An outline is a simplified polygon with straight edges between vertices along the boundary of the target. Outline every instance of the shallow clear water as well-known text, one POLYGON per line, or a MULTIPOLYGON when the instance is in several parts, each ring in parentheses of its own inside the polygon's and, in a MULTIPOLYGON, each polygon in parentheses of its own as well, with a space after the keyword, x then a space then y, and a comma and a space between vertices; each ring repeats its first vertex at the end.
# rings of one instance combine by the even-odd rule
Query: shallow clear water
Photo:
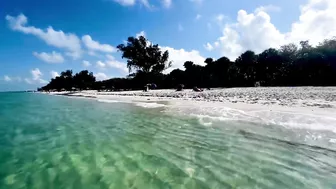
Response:
POLYGON ((144 189, 157 188, 209 188, 213 189, 234 188, 336 188, 336 145, 332 139, 336 134, 326 131, 298 130, 272 125, 264 125, 260 123, 239 121, 213 121, 201 119, 172 111, 167 111, 167 107, 147 108, 138 107, 129 103, 109 103, 86 99, 74 99, 63 97, 22 93, 13 94, 0 92, 0 189, 25 188, 44 189, 73 188, 113 188, 117 189, 130 188, 144 189))

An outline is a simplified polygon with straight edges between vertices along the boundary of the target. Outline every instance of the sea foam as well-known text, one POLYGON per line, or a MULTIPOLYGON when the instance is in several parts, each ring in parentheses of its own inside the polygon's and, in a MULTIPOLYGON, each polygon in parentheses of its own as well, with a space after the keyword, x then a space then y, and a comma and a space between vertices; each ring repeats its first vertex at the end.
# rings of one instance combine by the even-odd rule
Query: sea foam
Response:
POLYGON ((98 102, 113 103, 117 103, 121 101, 107 99, 97 99, 98 102))
POLYGON ((140 107, 147 108, 154 108, 165 107, 165 105, 163 104, 156 103, 150 102, 152 103, 140 102, 136 102, 135 105, 140 107))
POLYGON ((184 105, 180 104, 172 106, 166 111, 174 113, 187 115, 195 117, 199 119, 199 121, 202 125, 209 126, 215 121, 244 121, 258 123, 265 125, 276 125, 291 129, 306 129, 313 130, 330 131, 336 133, 336 118, 332 117, 329 115, 318 115, 306 113, 296 113, 294 110, 290 112, 282 111, 278 111, 270 110, 265 107, 260 107, 261 110, 240 110, 223 106, 215 106, 214 104, 210 106, 206 106, 204 103, 199 105, 195 104, 196 102, 189 105, 185 103, 184 105))

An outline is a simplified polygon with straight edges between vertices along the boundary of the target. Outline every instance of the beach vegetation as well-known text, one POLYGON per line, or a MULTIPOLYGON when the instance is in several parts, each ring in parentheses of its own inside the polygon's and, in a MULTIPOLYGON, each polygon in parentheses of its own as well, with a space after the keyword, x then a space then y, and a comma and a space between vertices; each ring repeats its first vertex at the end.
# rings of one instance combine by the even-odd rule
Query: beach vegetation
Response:
POLYGON ((122 53, 122 58, 127 59, 127 66, 130 72, 135 71, 133 72, 137 73, 141 72, 146 74, 151 73, 160 73, 171 66, 171 62, 167 60, 169 59, 169 54, 167 50, 162 52, 158 44, 154 44, 150 42, 143 36, 137 37, 128 37, 126 44, 120 44, 117 46, 118 50, 122 53))
POLYGON ((215 59, 210 57, 205 59, 203 63, 199 62, 185 61, 183 69, 175 69, 168 73, 163 73, 171 64, 168 51, 162 52, 158 44, 155 45, 142 36, 138 37, 129 37, 126 44, 121 44, 117 46, 123 58, 127 59, 127 66, 131 74, 124 78, 113 78, 102 81, 96 81, 94 75, 90 72, 85 70, 73 75, 72 70, 67 70, 61 73, 59 77, 52 79, 49 84, 41 88, 41 90, 60 90, 63 88, 70 91, 72 88, 87 89, 102 89, 103 85, 107 90, 130 90, 141 89, 148 83, 155 83, 158 88, 175 88, 182 84, 187 88, 192 88, 196 86, 202 88, 227 87, 244 87, 267 86, 336 86, 336 38, 327 39, 316 46, 309 45, 309 41, 302 41, 298 45, 291 43, 277 48, 269 48, 258 54, 249 50, 243 53, 235 60, 231 60, 225 56, 215 59))

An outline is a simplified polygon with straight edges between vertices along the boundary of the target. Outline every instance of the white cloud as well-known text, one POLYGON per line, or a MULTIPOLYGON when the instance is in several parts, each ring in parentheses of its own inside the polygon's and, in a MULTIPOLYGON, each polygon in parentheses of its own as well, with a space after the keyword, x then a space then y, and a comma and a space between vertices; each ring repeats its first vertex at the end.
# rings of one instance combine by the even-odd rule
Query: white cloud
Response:
POLYGON ((88 51, 88 55, 93 56, 97 56, 97 54, 93 51, 88 51))
POLYGON ((37 68, 36 68, 32 70, 31 71, 32 78, 26 78, 24 79, 26 83, 31 84, 36 84, 36 83, 40 84, 44 84, 48 83, 47 81, 41 78, 43 75, 41 71, 37 68))
POLYGON ((150 8, 152 7, 148 1, 149 0, 140 0, 140 3, 145 6, 145 7, 150 8))
POLYGON ((195 18, 195 20, 197 20, 201 19, 202 15, 198 14, 197 14, 195 18))
POLYGON ((97 81, 100 81, 109 79, 111 77, 108 76, 104 73, 101 72, 94 75, 95 76, 97 81))
POLYGON ((81 57, 82 55, 82 51, 77 51, 75 52, 66 52, 65 55, 66 55, 73 58, 75 60, 81 57))
POLYGON ((106 61, 106 65, 110 67, 111 68, 115 68, 119 70, 121 74, 127 74, 129 70, 128 69, 126 63, 121 62, 116 60, 113 56, 109 55, 106 55, 106 56, 108 60, 106 61))
POLYGON ((46 43, 49 45, 59 48, 66 49, 73 58, 79 58, 81 55, 81 47, 80 40, 75 34, 69 33, 64 33, 62 30, 56 31, 50 26, 46 29, 42 30, 44 29, 37 28, 33 26, 27 26, 25 25, 29 22, 26 16, 22 14, 21 14, 16 17, 13 17, 9 15, 6 16, 6 19, 9 23, 10 28, 15 31, 19 31, 26 34, 30 34, 35 36, 41 39, 46 43))
POLYGON ((96 58, 101 58, 105 56, 100 53, 93 51, 87 51, 87 54, 91 56, 98 57, 96 58))
POLYGON ((116 52, 116 49, 112 46, 108 44, 100 44, 99 42, 95 41, 91 38, 92 37, 88 35, 84 35, 82 38, 82 41, 87 48, 91 51, 98 51, 105 52, 109 53, 116 52))
POLYGON ((315 45, 327 38, 331 38, 331 37, 335 36, 336 30, 336 16, 335 12, 336 8, 336 0, 309 0, 307 4, 300 7, 301 14, 298 21, 292 24, 291 32, 287 35, 290 41, 296 42, 302 40, 308 40, 311 44, 315 45))
POLYGON ((183 24, 178 24, 178 29, 179 31, 183 31, 184 29, 182 25, 183 24))
POLYGON ((56 78, 56 77, 60 76, 58 72, 55 71, 51 71, 50 73, 52 78, 56 78))
POLYGON ((171 7, 172 1, 173 0, 162 0, 162 2, 164 6, 164 7, 168 8, 171 7))
POLYGON ((225 26, 225 22, 229 20, 229 17, 223 14, 219 14, 214 17, 214 22, 221 28, 223 28, 225 26))
POLYGON ((183 66, 186 61, 192 61, 196 64, 200 65, 204 65, 204 62, 205 58, 200 55, 199 51, 194 50, 188 51, 187 51, 183 49, 176 49, 169 47, 160 47, 162 51, 164 51, 168 50, 169 54, 169 60, 172 61, 172 67, 166 70, 165 72, 169 72, 174 69, 178 68, 183 70, 184 68, 183 66))
POLYGON ((7 75, 4 76, 4 81, 7 81, 8 82, 13 80, 7 75))
MULTIPOLYGON (((146 35, 145 31, 142 31, 136 34, 136 38, 140 38, 138 37, 142 36, 146 37, 146 35)), ((127 43, 127 42, 126 41, 126 43, 127 43)))
POLYGON ((226 56, 232 60, 236 59, 243 51, 249 50, 253 50, 258 53, 270 47, 277 47, 284 42, 284 36, 280 32, 270 21, 271 19, 269 15, 263 11, 250 14, 243 10, 239 10, 237 20, 238 22, 230 25, 228 24, 224 26, 223 32, 223 36, 218 39, 219 44, 220 48, 221 54, 226 56))
POLYGON ((31 71, 31 72, 33 80, 37 80, 43 75, 41 71, 37 68, 32 70, 31 71))
POLYGON ((211 51, 215 48, 209 43, 208 42, 205 46, 204 44, 205 49, 209 51, 211 51))
MULTIPOLYGON (((162 52, 168 51, 169 55, 169 60, 167 61, 172 61, 172 64, 170 68, 164 71, 167 73, 173 70, 178 68, 184 70, 184 66, 183 66, 186 61, 192 61, 195 63, 193 64, 201 65, 205 65, 205 62, 204 64, 205 59, 204 57, 200 55, 199 51, 195 50, 187 51, 183 49, 175 49, 171 47, 163 46, 159 46, 162 52)), ((124 67, 123 69, 126 71, 127 67, 127 65, 123 63, 124 67)), ((108 55, 106 56, 110 59, 112 59, 114 58, 108 55)))
POLYGON ((91 64, 89 61, 84 60, 83 59, 82 64, 84 67, 88 67, 92 65, 91 64))
POLYGON ((315 45, 327 38, 330 38, 334 36, 336 32, 336 14, 333 13, 336 9, 336 1, 332 0, 308 0, 306 4, 300 7, 300 16, 298 21, 294 22, 289 32, 281 33, 274 25, 271 21, 271 16, 264 11, 269 11, 270 7, 260 7, 255 10, 254 13, 248 13, 244 10, 238 11, 237 22, 223 26, 222 36, 214 43, 214 46, 219 48, 222 55, 226 56, 232 60, 236 59, 241 53, 247 50, 252 50, 259 53, 268 48, 272 47, 277 48, 283 44, 292 43, 297 43, 303 40, 309 40, 310 44, 315 45))
POLYGON ((64 62, 64 58, 63 58, 62 54, 58 53, 54 51, 52 53, 48 53, 44 52, 41 53, 33 52, 33 55, 39 59, 45 62, 50 63, 62 63, 64 62))
POLYGON ((15 81, 20 82, 22 81, 21 77, 11 77, 7 75, 5 75, 3 79, 3 80, 7 82, 11 82, 15 81))
POLYGON ((148 0, 113 0, 123 6, 133 6, 137 3, 135 2, 139 2, 139 3, 147 8, 152 8, 152 4, 151 6, 149 2, 148 1, 148 0))
POLYGON ((135 5, 136 1, 137 0, 113 0, 116 2, 124 6, 131 6, 135 5))
POLYGON ((215 17, 215 18, 217 22, 222 22, 224 20, 225 16, 222 14, 220 14, 215 17))
POLYGON ((117 60, 111 55, 106 55, 106 61, 97 61, 96 64, 97 68, 101 69, 114 68, 118 70, 121 74, 126 75, 128 73, 128 69, 126 63, 121 62, 117 60))
POLYGON ((106 65, 106 64, 101 61, 97 61, 96 64, 97 67, 101 69, 104 69, 106 65))
POLYGON ((262 6, 257 8, 255 11, 258 12, 262 11, 265 12, 277 12, 281 11, 281 8, 277 6, 273 5, 265 5, 267 6, 262 6))

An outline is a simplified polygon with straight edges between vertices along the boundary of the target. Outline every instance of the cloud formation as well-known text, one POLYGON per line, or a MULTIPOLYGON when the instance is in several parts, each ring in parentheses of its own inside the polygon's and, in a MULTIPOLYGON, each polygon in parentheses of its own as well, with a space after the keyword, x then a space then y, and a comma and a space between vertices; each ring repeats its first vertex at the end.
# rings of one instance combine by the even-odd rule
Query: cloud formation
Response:
POLYGON ((108 78, 111 78, 104 73, 100 72, 93 75, 95 76, 97 81, 100 81, 110 79, 108 78))
POLYGON ((116 52, 116 48, 108 44, 101 44, 97 41, 94 41, 91 37, 90 35, 85 35, 82 37, 82 41, 86 47, 87 47, 89 51, 98 51, 108 53, 116 52))
MULTIPOLYGON (((168 50, 169 54, 169 61, 172 61, 172 65, 169 69, 165 70, 165 74, 173 70, 178 68, 184 70, 183 64, 187 61, 192 61, 196 64, 204 65, 204 60, 206 59, 202 56, 201 56, 199 51, 195 50, 187 51, 183 49, 176 49, 171 47, 165 46, 159 46, 162 52, 168 50)), ((106 63, 112 67, 120 69, 120 70, 125 73, 129 73, 128 72, 127 64, 122 62, 116 61, 114 57, 110 55, 106 55, 109 61, 113 61, 108 64, 108 60, 106 63)), ((146 34, 143 30, 141 32, 137 34, 138 37, 140 33, 146 34)), ((148 43, 152 43, 150 40, 148 43)))
POLYGON ((215 48, 209 43, 208 42, 205 46, 204 44, 205 49, 209 51, 211 51, 215 48))
POLYGON ((162 0, 162 3, 165 8, 170 8, 172 4, 172 0, 162 0))
POLYGON ((193 61, 195 64, 204 65, 204 61, 205 59, 204 57, 200 55, 199 51, 195 50, 187 51, 183 49, 176 49, 169 47, 160 47, 162 51, 164 51, 168 50, 169 54, 169 60, 172 61, 172 64, 171 68, 170 68, 165 71, 166 73, 169 72, 174 69, 178 68, 184 70, 184 68, 183 66, 186 61, 193 61))
POLYGON ((4 81, 8 82, 13 80, 7 75, 4 76, 4 81))
POLYGON ((64 62, 64 58, 63 58, 62 54, 58 53, 54 51, 50 53, 42 52, 43 53, 33 52, 33 54, 34 56, 43 61, 49 63, 62 63, 64 62))
POLYGON ((145 31, 140 31, 140 32, 136 34, 136 38, 140 38, 138 37, 142 36, 146 37, 146 35, 145 31))
POLYGON ((114 68, 118 70, 119 70, 120 73, 124 75, 128 73, 129 70, 128 69, 126 63, 121 62, 117 60, 112 56, 110 55, 106 55, 106 56, 108 60, 106 61, 106 65, 110 67, 110 68, 114 68))
POLYGON ((266 49, 271 47, 276 48, 288 43, 297 43, 303 40, 309 40, 310 44, 315 45, 327 38, 330 38, 334 36, 336 32, 336 14, 333 13, 336 9, 336 1, 332 0, 308 0, 308 2, 300 7, 300 16, 297 21, 293 23, 290 31, 283 33, 279 31, 271 21, 271 16, 266 12, 270 10, 270 7, 259 7, 252 13, 248 13, 247 11, 243 10, 238 11, 237 21, 234 23, 224 25, 222 29, 222 34, 214 44, 218 44, 219 51, 221 52, 221 55, 226 56, 232 60, 236 59, 241 53, 247 50, 252 50, 259 53, 266 49))
POLYGON ((131 6, 135 5, 136 1, 137 0, 113 0, 116 2, 120 4, 120 5, 127 6, 131 6))
POLYGON ((75 59, 80 57, 82 52, 81 47, 80 39, 74 34, 70 33, 65 33, 61 30, 58 31, 54 30, 50 25, 48 28, 44 29, 37 28, 33 26, 26 26, 28 22, 28 20, 26 16, 22 14, 21 14, 16 17, 13 17, 9 15, 6 16, 6 20, 8 21, 9 25, 12 30, 21 32, 25 34, 28 34, 33 35, 39 38, 45 42, 47 44, 55 47, 64 49, 68 51, 67 55, 71 56, 75 59))
POLYGON ((146 8, 150 8, 154 7, 150 4, 148 0, 113 0, 117 3, 118 3, 123 6, 132 6, 136 5, 137 2, 139 2, 139 4, 146 7, 146 8))
POLYGON ((56 77, 60 76, 58 72, 54 71, 51 71, 50 74, 52 78, 56 78, 56 77))
POLYGON ((42 79, 43 74, 42 73, 38 68, 34 68, 36 69, 31 70, 31 73, 32 77, 30 78, 26 78, 24 79, 26 83, 31 84, 44 84, 49 83, 46 80, 42 79))
POLYGON ((106 64, 101 61, 97 61, 96 64, 97 68, 102 69, 104 69, 106 66, 106 64))
POLYGON ((218 22, 222 22, 226 16, 222 14, 220 14, 215 17, 215 18, 217 21, 218 22))
POLYGON ((277 6, 273 5, 269 4, 271 5, 261 6, 259 7, 254 11, 259 12, 261 11, 266 12, 277 12, 281 11, 281 8, 277 6))
MULTIPOLYGON (((117 3, 118 3, 123 6, 133 6, 137 4, 137 3, 149 9, 155 8, 151 3, 150 5, 149 0, 112 0, 117 3)), ((172 4, 172 0, 160 0, 163 7, 166 8, 170 8, 172 4)))
POLYGON ((106 60, 104 61, 97 61, 96 64, 97 68, 101 69, 105 69, 110 68, 116 69, 124 76, 126 76, 128 73, 128 69, 126 63, 122 62, 121 62, 117 60, 111 55, 106 55, 106 60))
POLYGON ((7 82, 21 82, 22 78, 21 80, 21 77, 13 77, 6 75, 4 75, 3 80, 7 82))
POLYGON ((83 59, 82 64, 84 67, 88 67, 92 65, 91 64, 89 61, 84 60, 83 59))
POLYGON ((37 68, 32 70, 31 71, 31 75, 32 73, 33 80, 37 80, 43 75, 39 69, 37 68))

